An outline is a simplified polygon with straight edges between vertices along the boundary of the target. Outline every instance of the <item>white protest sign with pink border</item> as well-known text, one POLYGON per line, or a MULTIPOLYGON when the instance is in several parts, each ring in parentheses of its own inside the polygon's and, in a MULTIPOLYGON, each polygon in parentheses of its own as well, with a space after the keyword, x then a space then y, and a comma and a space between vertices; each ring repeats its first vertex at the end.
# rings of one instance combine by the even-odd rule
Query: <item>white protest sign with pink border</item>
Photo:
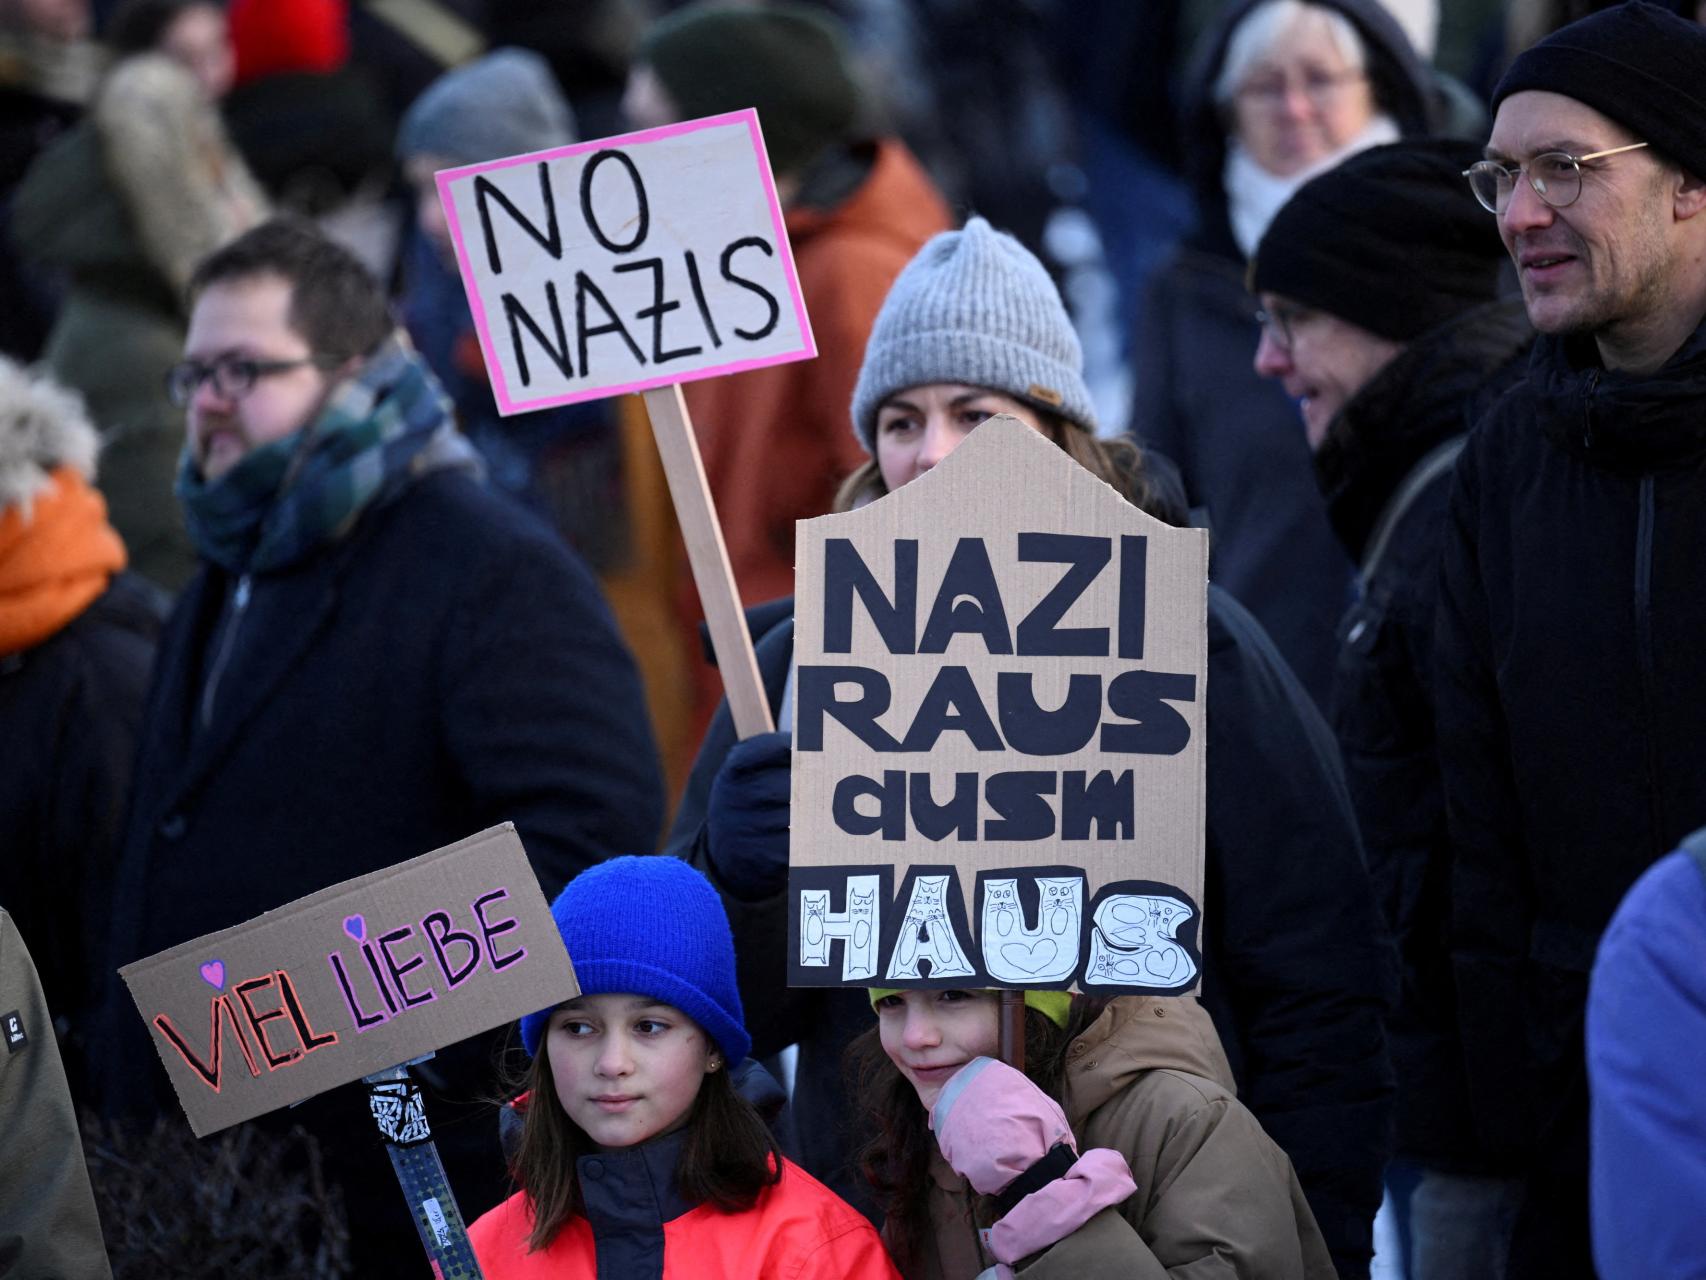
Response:
POLYGON ((498 408, 505 415, 811 358, 816 350, 755 111, 749 110, 442 171, 437 180, 498 408))

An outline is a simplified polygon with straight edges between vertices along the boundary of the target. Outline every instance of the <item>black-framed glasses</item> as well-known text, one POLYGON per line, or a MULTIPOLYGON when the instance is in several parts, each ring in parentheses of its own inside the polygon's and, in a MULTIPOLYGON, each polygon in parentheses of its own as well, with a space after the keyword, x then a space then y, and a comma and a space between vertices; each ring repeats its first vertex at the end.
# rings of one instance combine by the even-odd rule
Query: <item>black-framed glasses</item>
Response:
POLYGON ((308 365, 326 368, 332 363, 322 357, 310 356, 291 360, 264 360, 244 358, 225 358, 205 363, 188 359, 173 366, 166 372, 165 385, 168 398, 175 407, 186 408, 202 383, 211 381, 217 393, 230 399, 240 398, 252 390, 259 379, 308 365))
POLYGON ((1573 204, 1582 191, 1582 163, 1648 147, 1646 141, 1576 156, 1562 151, 1545 152, 1518 166, 1510 166, 1495 160, 1481 160, 1463 171, 1479 203, 1490 212, 1503 215, 1510 202, 1518 175, 1524 176, 1538 197, 1551 208, 1561 209, 1573 204))
POLYGON ((1294 326, 1310 314, 1306 309, 1282 304, 1276 304, 1269 308, 1254 311, 1254 319, 1276 346, 1289 353, 1294 347, 1294 326))

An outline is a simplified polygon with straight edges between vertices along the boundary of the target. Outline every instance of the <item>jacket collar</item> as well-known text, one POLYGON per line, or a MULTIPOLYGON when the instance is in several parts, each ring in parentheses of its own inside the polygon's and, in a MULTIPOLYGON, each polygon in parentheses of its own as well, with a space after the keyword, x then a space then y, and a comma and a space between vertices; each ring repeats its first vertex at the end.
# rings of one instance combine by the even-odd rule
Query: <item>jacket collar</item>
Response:
POLYGON ((1329 427, 1327 437, 1315 458, 1316 473, 1335 532, 1354 559, 1360 559, 1369 536, 1388 500, 1419 460, 1444 441, 1465 433, 1496 397, 1523 375, 1522 355, 1533 334, 1520 298, 1480 306, 1414 340, 1347 403, 1329 427))
POLYGON ((1706 318, 1664 366, 1652 374, 1633 374, 1603 368, 1591 336, 1543 336, 1536 342, 1529 372, 1536 412, 1543 431, 1559 448, 1608 471, 1627 474, 1687 467, 1706 459, 1706 413, 1700 408, 1706 393, 1706 323, 1706 318))
POLYGON ((575 1163, 586 1216, 596 1239, 602 1240, 656 1231, 660 1226, 692 1210, 696 1205, 683 1197, 677 1186, 677 1168, 689 1132, 684 1128, 637 1146, 579 1157, 575 1163))
POLYGON ((1074 1132, 1082 1132, 1082 1125, 1093 1112, 1150 1070, 1173 1069, 1209 1079, 1233 1093, 1236 1088, 1228 1061, 1210 1017, 1195 997, 1126 996, 1112 999, 1099 1017, 1068 1046, 1063 1106, 1074 1132))

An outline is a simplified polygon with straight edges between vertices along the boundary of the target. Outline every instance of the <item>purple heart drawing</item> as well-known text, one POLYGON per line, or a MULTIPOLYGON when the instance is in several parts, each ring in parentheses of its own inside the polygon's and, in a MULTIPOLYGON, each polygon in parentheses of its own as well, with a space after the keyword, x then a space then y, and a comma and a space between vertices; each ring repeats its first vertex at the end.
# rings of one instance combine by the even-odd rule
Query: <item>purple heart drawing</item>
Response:
POLYGON ((343 929, 351 938, 359 942, 365 940, 365 921, 363 915, 355 914, 344 918, 343 923, 343 929))
POLYGON ((225 977, 225 967, 221 960, 216 959, 199 965, 199 972, 202 979, 217 989, 223 989, 225 977))

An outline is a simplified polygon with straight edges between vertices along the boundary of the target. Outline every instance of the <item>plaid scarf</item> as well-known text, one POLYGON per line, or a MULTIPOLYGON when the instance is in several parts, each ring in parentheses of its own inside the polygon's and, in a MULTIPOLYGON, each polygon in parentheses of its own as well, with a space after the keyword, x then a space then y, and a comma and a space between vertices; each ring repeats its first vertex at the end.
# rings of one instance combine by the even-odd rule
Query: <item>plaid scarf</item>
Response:
POLYGON ((339 386, 315 421, 303 430, 252 450, 218 481, 207 483, 187 446, 181 458, 175 488, 192 539, 203 557, 234 573, 269 572, 292 565, 322 545, 345 535, 365 509, 385 504, 426 473, 443 468, 481 469, 477 455, 455 428, 450 407, 435 379, 418 357, 393 336, 366 361, 358 375, 339 386))

